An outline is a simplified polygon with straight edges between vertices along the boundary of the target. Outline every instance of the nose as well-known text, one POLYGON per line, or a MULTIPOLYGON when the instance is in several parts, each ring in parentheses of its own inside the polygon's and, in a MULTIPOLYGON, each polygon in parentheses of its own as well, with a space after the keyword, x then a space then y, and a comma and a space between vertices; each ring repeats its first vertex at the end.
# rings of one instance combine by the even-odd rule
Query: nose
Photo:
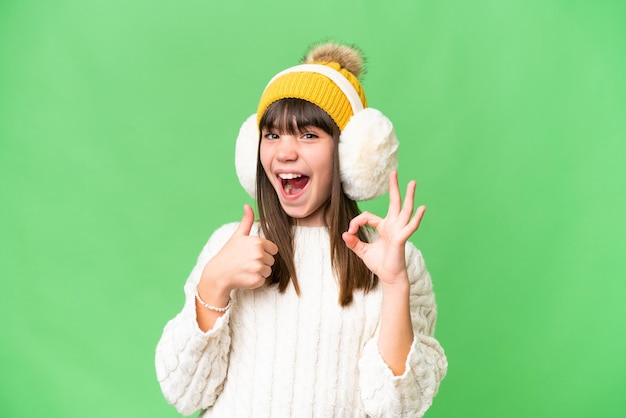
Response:
POLYGON ((280 139, 277 151, 277 159, 280 161, 292 161, 297 160, 298 156, 297 145, 297 139, 289 135, 283 135, 280 139))

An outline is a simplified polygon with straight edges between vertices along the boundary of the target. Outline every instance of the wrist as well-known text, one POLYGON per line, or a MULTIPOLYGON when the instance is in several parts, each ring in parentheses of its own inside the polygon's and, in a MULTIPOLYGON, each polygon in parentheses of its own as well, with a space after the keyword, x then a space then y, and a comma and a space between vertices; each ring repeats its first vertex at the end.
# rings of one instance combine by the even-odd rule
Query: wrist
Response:
POLYGON ((408 292, 410 287, 409 282, 408 276, 405 271, 396 275, 390 276, 385 276, 379 275, 379 281, 381 285, 384 292, 408 292))
POLYGON ((393 303, 404 302, 408 302, 410 298, 410 287, 407 285, 383 285, 382 290, 383 300, 395 301, 393 303))
POLYGON ((196 286, 195 293, 195 298, 198 304, 199 304, 206 309, 222 314, 226 312, 230 307, 231 305, 231 301, 230 296, 225 306, 216 306, 212 304, 208 303, 202 299, 200 295, 197 287, 196 286))
POLYGON ((196 294, 205 303, 218 307, 225 307, 230 301, 231 288, 221 280, 212 280, 207 277, 203 277, 196 287, 196 294))
POLYGON ((385 282, 381 280, 380 283, 382 291, 383 300, 393 304, 402 305, 409 301, 410 297, 410 286, 407 278, 403 280, 398 280, 391 282, 385 282))

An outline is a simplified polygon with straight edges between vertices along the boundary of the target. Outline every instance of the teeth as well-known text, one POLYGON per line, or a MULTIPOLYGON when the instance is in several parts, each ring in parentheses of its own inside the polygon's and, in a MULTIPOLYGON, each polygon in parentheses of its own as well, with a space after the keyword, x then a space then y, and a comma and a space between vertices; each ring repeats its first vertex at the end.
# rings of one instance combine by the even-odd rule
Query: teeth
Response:
POLYGON ((299 178, 303 176, 301 174, 287 173, 281 173, 277 175, 282 179, 285 180, 299 178))

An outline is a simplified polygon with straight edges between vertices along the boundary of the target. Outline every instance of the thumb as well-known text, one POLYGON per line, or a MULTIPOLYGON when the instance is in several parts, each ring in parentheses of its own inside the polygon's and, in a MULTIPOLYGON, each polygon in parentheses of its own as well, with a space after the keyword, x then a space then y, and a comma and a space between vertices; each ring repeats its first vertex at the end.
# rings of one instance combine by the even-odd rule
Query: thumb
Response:
POLYGON ((348 232, 344 232, 342 235, 342 238, 348 248, 354 252, 357 256, 362 257, 363 244, 357 236, 348 232))
POLYGON ((250 235, 251 228, 254 222, 254 212, 251 206, 245 203, 244 208, 244 214, 242 219, 234 234, 235 235, 250 235))

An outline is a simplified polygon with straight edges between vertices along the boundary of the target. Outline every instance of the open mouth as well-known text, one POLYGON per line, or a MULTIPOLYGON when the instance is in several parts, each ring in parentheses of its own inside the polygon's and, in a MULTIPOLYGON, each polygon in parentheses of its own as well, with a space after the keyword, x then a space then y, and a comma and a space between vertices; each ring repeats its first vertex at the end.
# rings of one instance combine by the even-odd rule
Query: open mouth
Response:
POLYGON ((280 173, 278 176, 282 184, 282 188, 286 195, 296 195, 304 189, 308 183, 310 178, 304 175, 292 173, 280 173))

